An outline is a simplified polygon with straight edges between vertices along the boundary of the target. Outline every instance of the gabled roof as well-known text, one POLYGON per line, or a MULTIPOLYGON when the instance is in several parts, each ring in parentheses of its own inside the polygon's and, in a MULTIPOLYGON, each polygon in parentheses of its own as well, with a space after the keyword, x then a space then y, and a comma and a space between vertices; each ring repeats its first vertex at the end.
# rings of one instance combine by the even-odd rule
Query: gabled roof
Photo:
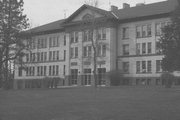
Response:
POLYGON ((36 27, 26 31, 26 32, 35 33, 49 31, 59 30, 63 29, 62 25, 65 20, 66 19, 62 19, 62 20, 55 21, 41 26, 36 27))
POLYGON ((82 6, 77 10, 70 16, 66 19, 65 23, 69 22, 71 20, 82 11, 85 9, 89 9, 100 14, 104 15, 106 17, 113 18, 114 17, 110 11, 108 11, 95 7, 85 4, 82 6))
POLYGON ((156 3, 148 4, 147 4, 139 6, 132 7, 128 8, 120 9, 116 11, 114 11, 114 13, 118 18, 120 20, 127 19, 136 18, 148 16, 157 15, 163 14, 170 13, 175 9, 175 5, 171 3, 169 2, 171 1, 165 1, 156 3))

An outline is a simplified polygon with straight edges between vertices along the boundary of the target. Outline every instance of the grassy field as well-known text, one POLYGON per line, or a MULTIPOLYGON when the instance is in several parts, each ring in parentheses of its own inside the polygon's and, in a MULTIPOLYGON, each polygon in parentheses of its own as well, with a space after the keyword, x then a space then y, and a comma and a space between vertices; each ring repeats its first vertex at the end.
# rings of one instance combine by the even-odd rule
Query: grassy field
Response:
POLYGON ((49 90, 45 89, 24 90, 10 91, 0 91, 0 120, 180 120, 180 87, 176 87, 168 89, 161 87, 147 87, 149 88, 141 87, 112 87, 108 88, 96 88, 98 89, 90 88, 73 88, 53 89, 49 90))

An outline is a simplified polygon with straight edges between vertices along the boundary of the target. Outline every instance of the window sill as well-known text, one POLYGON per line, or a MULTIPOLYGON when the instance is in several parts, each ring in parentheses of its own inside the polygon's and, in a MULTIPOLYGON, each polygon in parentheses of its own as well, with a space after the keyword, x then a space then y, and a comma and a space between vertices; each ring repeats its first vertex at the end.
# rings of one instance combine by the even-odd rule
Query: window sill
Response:
POLYGON ((150 36, 146 36, 136 37, 136 39, 147 38, 152 37, 152 35, 150 36))

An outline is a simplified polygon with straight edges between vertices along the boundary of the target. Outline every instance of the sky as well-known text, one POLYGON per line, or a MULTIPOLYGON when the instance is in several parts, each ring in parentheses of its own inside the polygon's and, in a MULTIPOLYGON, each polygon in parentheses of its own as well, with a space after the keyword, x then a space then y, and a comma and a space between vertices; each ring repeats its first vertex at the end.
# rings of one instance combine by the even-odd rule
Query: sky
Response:
MULTIPOLYGON (((58 20, 66 18, 69 16, 85 3, 86 0, 24 0, 24 14, 26 14, 28 18, 32 28, 58 20), (66 12, 66 16, 65 14, 66 12)), ((119 9, 122 8, 122 4, 125 3, 127 3, 131 5, 129 6, 134 6, 138 3, 142 3, 149 4, 151 3, 164 1, 166 0, 99 0, 99 8, 103 9, 108 10, 110 9, 110 5, 114 5, 118 7, 119 9)))

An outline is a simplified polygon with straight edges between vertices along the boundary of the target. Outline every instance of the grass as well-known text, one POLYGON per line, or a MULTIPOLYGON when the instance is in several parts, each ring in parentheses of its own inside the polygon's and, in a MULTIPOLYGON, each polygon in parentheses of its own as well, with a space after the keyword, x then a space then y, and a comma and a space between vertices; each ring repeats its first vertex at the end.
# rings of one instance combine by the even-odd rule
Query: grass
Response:
POLYGON ((147 87, 149 88, 132 86, 130 87, 120 87, 98 88, 74 88, 52 89, 49 90, 45 89, 23 90, 9 91, 0 91, 0 120, 180 120, 180 87, 176 87, 168 89, 161 87, 147 87))

